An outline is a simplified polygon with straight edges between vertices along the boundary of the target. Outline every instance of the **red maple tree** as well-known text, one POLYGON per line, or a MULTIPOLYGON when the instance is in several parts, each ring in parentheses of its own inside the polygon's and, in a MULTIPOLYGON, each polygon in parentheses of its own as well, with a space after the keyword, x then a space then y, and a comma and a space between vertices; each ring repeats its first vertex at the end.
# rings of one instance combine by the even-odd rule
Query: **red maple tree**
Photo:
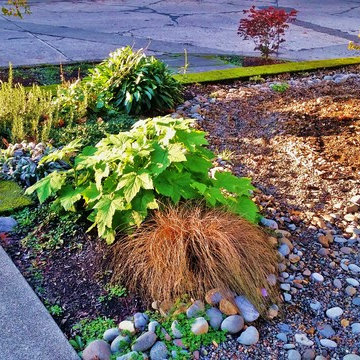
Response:
POLYGON ((283 9, 271 7, 263 9, 256 9, 254 5, 250 9, 242 11, 249 16, 240 20, 240 24, 238 29, 238 33, 242 38, 246 40, 251 38, 255 44, 255 50, 259 50, 264 58, 269 58, 270 54, 278 52, 281 43, 285 41, 285 30, 289 27, 288 23, 293 21, 296 19, 297 11, 293 10, 287 12, 283 9))

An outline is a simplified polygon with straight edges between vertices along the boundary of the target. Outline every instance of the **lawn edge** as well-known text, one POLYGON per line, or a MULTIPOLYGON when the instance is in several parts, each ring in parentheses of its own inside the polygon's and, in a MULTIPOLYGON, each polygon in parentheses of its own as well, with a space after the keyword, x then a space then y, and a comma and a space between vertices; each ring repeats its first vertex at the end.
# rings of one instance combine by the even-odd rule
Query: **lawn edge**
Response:
MULTIPOLYGON (((246 79, 252 76, 274 75, 284 73, 293 73, 320 69, 333 68, 352 65, 360 64, 360 57, 350 57, 346 58, 340 58, 320 60, 315 60, 268 65, 245 67, 239 67, 221 70, 213 70, 205 72, 201 72, 184 74, 173 74, 173 77, 181 83, 185 85, 195 83, 219 82, 223 81, 241 79, 246 79)), ((57 87, 62 84, 52 84, 50 85, 41 85, 42 90, 50 91, 56 95, 57 87)), ((27 90, 31 89, 31 86, 26 86, 27 90)))
POLYGON ((352 57, 348 58, 341 58, 321 60, 316 60, 296 62, 281 64, 266 65, 249 67, 240 67, 222 70, 215 70, 204 72, 184 74, 177 74, 173 75, 174 78, 183 84, 199 83, 214 82, 239 79, 244 78, 248 78, 252 76, 271 75, 276 75, 276 74, 297 72, 320 69, 339 67, 343 66, 360 64, 360 57, 352 57))

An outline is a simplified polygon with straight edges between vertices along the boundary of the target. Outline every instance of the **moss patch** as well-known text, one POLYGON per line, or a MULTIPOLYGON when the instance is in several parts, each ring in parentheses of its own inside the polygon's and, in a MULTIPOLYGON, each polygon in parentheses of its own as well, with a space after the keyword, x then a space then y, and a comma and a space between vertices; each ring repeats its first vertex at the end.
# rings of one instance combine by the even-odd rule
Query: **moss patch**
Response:
POLYGON ((272 75, 289 72, 297 72, 313 70, 324 68, 328 68, 339 67, 349 65, 360 64, 360 57, 352 57, 350 58, 343 58, 323 60, 308 61, 279 64, 238 68, 221 70, 216 70, 198 73, 180 74, 174 75, 174 78, 184 84, 210 82, 215 82, 223 80, 230 80, 244 78, 248 78, 252 76, 263 75, 272 75))
POLYGON ((11 181, 0 181, 0 213, 4 212, 8 212, 18 208, 24 207, 32 204, 31 199, 23 195, 23 191, 20 186, 15 183, 11 181))

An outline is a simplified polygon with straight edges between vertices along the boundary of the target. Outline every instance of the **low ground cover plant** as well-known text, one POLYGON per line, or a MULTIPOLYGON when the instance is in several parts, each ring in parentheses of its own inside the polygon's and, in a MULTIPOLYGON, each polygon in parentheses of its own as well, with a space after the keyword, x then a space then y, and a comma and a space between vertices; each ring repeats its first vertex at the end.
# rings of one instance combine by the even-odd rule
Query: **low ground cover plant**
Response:
POLYGON ((285 31, 289 28, 289 23, 295 20, 297 13, 296 9, 288 12, 282 9, 271 7, 263 9, 257 9, 253 5, 250 9, 242 11, 248 16, 242 19, 241 18, 238 30, 238 34, 245 40, 252 39, 255 44, 254 50, 259 50, 264 58, 268 59, 271 54, 277 53, 280 47, 281 43, 285 42, 285 31))
POLYGON ((28 206, 32 204, 32 200, 28 197, 23 195, 23 190, 19 186, 19 185, 11 181, 0 181, 0 213, 8 213, 16 209, 22 208, 28 206))
POLYGON ((65 160, 71 168, 63 171, 55 171, 26 190, 28 194, 37 193, 40 203, 55 196, 54 205, 67 211, 84 210, 90 213, 88 218, 98 230, 98 235, 111 243, 115 240, 116 230, 123 230, 135 225, 139 226, 146 217, 149 210, 157 209, 162 201, 167 199, 177 204, 181 199, 204 199, 209 206, 223 206, 251 221, 256 222, 258 215, 256 206, 250 197, 253 188, 250 179, 238 178, 227 172, 215 172, 214 179, 210 177, 209 172, 214 154, 205 147, 208 143, 205 137, 205 133, 193 128, 193 119, 174 119, 169 116, 138 121, 130 131, 108 136, 102 140, 94 147, 86 147, 82 152, 72 159, 81 147, 81 143, 76 140, 60 150, 52 153, 42 159, 41 162, 65 160))
POLYGON ((162 301, 173 301, 185 293, 195 299, 202 298, 207 291, 218 287, 226 294, 232 291, 246 295, 260 309, 265 309, 265 305, 270 299, 276 301, 277 293, 267 282, 266 277, 275 271, 276 261, 276 252, 272 247, 264 233, 254 225, 238 216, 221 209, 208 209, 202 205, 192 204, 184 204, 177 206, 168 206, 164 210, 155 212, 153 217, 147 221, 131 235, 118 240, 113 247, 111 259, 112 282, 125 284, 130 291, 140 291, 143 296, 162 301), (266 298, 262 289, 266 291, 266 298))
POLYGON ((73 331, 76 335, 74 339, 69 341, 74 347, 75 349, 80 350, 93 340, 100 339, 102 338, 104 332, 108 329, 116 326, 115 322, 109 318, 103 317, 97 317, 99 318, 92 319, 84 318, 77 324, 73 326, 73 331))
POLYGON ((71 126, 51 128, 50 137, 55 147, 59 147, 64 146, 77 139, 81 139, 82 145, 84 146, 94 146, 103 138, 108 134, 117 134, 122 131, 128 131, 137 119, 126 114, 123 114, 116 111, 112 111, 101 117, 96 114, 88 114, 86 119, 73 124, 71 126))
POLYGON ((270 85, 270 88, 274 91, 279 93, 283 93, 287 91, 290 87, 290 85, 288 83, 284 82, 282 83, 275 83, 270 85))

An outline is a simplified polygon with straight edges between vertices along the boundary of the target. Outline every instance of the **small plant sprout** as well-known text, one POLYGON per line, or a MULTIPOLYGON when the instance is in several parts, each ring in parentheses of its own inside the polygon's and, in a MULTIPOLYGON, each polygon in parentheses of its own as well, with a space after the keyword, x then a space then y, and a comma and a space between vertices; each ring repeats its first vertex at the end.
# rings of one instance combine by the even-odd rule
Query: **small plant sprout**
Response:
POLYGON ((221 160, 228 161, 226 162, 232 163, 232 162, 234 158, 235 152, 228 149, 225 149, 218 153, 218 159, 221 160))
POLYGON ((47 302, 46 305, 46 307, 49 313, 53 316, 58 317, 62 315, 64 311, 62 307, 60 305, 56 304, 54 304, 52 305, 47 302))
POLYGON ((107 284, 105 287, 106 295, 101 296, 97 299, 101 302, 107 302, 112 300, 115 299, 127 296, 127 289, 124 287, 120 285, 115 285, 107 284))
POLYGON ((290 87, 291 86, 287 83, 273 83, 275 84, 271 84, 270 87, 273 91, 281 93, 283 93, 289 89, 290 87))
POLYGON ((257 83, 264 83, 265 81, 265 79, 260 75, 256 75, 251 77, 250 76, 249 81, 257 83))
POLYGON ((189 66, 188 58, 188 54, 187 49, 184 49, 184 66, 180 68, 180 73, 185 74, 186 74, 189 66))

